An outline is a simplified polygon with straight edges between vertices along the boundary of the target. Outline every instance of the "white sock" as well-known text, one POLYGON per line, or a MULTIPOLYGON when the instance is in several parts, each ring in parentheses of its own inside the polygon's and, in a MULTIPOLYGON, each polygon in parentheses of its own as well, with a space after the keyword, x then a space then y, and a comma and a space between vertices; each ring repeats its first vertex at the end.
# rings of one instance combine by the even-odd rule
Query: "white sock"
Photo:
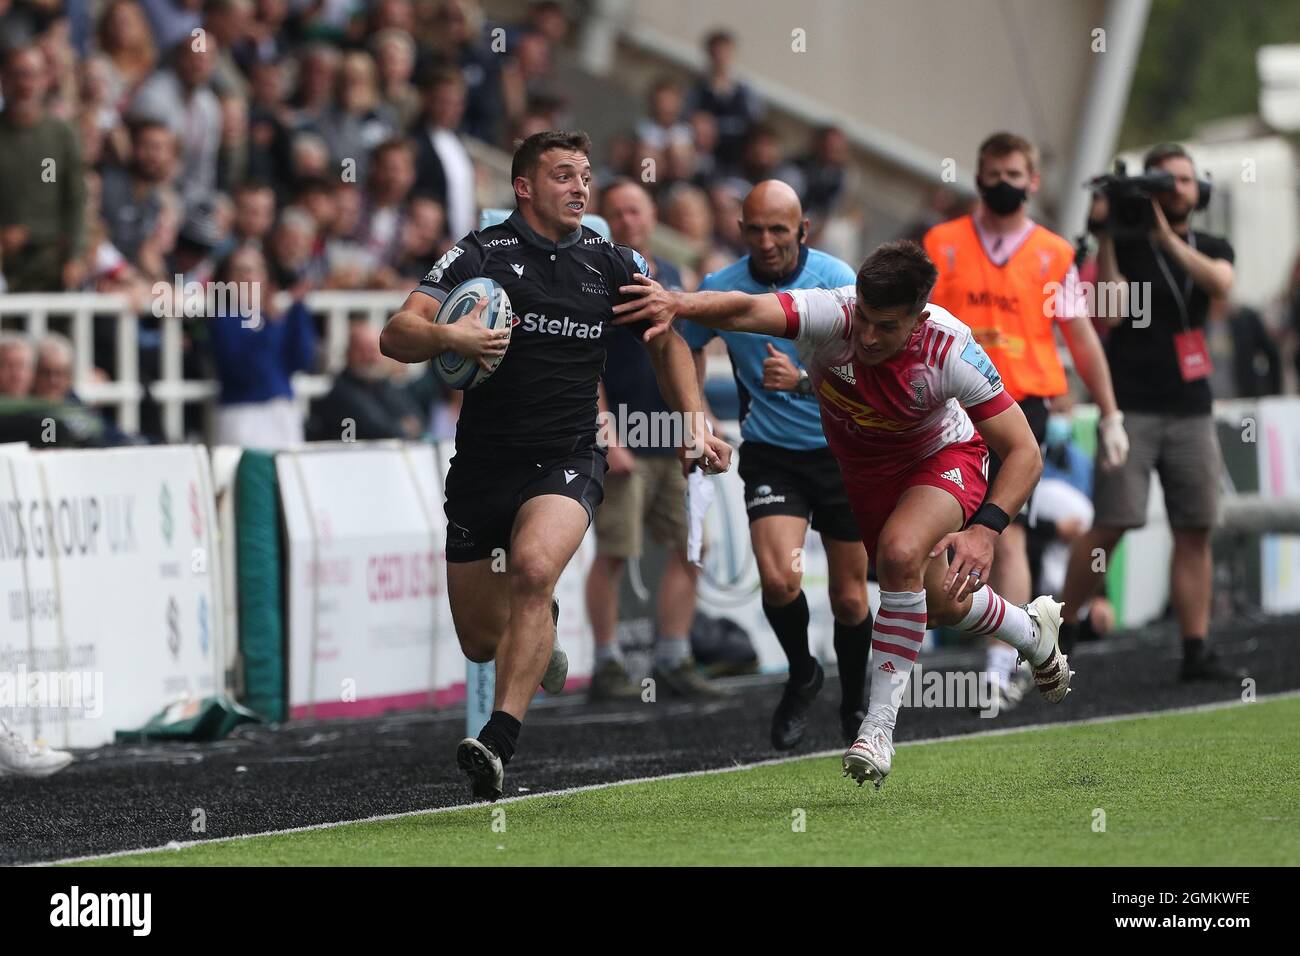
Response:
POLYGON ((986 662, 986 671, 997 678, 1000 684, 1005 686, 1017 664, 1018 653, 1016 649, 1003 643, 992 643, 987 647, 986 662))
POLYGON ((661 635, 655 643, 655 665, 666 670, 671 670, 678 667, 691 657, 691 648, 688 635, 671 636, 661 635))
POLYGON ((604 663, 605 661, 612 660, 621 664, 623 661, 623 655, 616 639, 607 644, 595 644, 595 660, 597 664, 604 663))
POLYGON ((880 610, 875 617, 872 630, 871 683, 867 713, 867 718, 880 726, 891 738, 897 717, 897 713, 925 633, 927 617, 925 591, 897 592, 880 590, 880 610))
MULTIPOLYGON (((956 628, 974 634, 993 637, 1010 645, 1024 657, 1031 660, 1037 649, 1038 638, 1029 615, 1023 608, 1009 603, 986 586, 973 594, 970 610, 956 628)), ((990 650, 990 665, 992 662, 992 650, 990 650)))

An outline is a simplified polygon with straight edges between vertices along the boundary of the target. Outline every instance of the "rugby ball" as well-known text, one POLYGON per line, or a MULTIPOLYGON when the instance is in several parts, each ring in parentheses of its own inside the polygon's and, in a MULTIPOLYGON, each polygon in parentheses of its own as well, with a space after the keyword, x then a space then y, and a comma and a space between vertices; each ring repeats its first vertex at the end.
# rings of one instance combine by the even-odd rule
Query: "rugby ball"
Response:
MULTIPOLYGON (((487 298, 489 303, 481 315, 482 323, 490 329, 504 329, 508 336, 511 330, 513 315, 510 300, 501 285, 491 278, 477 277, 462 282, 453 289, 442 303, 436 315, 436 322, 440 324, 454 323, 472 312, 481 299, 487 298)), ((433 368, 441 381, 451 388, 461 390, 473 388, 489 378, 500 364, 501 357, 492 362, 486 370, 475 360, 449 350, 439 354, 431 360, 433 368)))

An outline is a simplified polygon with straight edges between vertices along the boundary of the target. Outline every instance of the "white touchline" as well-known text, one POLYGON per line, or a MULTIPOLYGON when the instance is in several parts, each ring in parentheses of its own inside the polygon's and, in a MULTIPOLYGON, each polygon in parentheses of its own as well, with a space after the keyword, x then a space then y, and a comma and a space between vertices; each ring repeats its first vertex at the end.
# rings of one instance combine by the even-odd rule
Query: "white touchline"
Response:
MULTIPOLYGON (((537 792, 504 798, 494 802, 481 802, 401 812, 291 828, 184 842, 178 841, 165 845, 25 864, 25 866, 48 866, 95 861, 198 846, 329 829, 352 825, 497 806, 534 799, 559 797, 610 788, 733 772, 842 755, 844 749, 832 749, 717 768, 681 772, 537 792)), ((1118 714, 1074 720, 1001 728, 899 742, 898 749, 909 747, 1007 735, 1066 727, 1085 726, 1164 716, 1208 712, 1300 697, 1300 689, 1275 694, 1259 695, 1255 701, 1222 701, 1163 710, 1118 714)))

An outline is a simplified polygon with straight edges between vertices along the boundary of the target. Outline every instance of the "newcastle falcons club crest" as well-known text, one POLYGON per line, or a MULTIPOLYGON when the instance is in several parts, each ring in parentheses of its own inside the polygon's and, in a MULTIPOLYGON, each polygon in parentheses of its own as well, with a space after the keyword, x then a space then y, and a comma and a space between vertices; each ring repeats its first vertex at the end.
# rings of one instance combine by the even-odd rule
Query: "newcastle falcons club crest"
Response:
POLYGON ((914 391, 913 399, 914 407, 923 410, 927 407, 925 397, 926 384, 924 381, 914 380, 909 383, 914 391))

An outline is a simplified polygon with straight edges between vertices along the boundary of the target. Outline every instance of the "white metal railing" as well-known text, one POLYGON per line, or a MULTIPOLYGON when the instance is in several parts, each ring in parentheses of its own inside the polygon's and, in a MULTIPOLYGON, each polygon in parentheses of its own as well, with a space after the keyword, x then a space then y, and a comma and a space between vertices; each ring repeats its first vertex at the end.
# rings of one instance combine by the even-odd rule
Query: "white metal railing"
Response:
MULTIPOLYGON (((0 296, 0 329, 22 331, 36 338, 54 330, 69 336, 75 349, 73 379, 75 392, 90 405, 115 408, 119 427, 131 434, 139 429, 141 401, 148 395, 161 406, 164 438, 173 443, 184 439, 184 408, 188 404, 213 402, 219 390, 216 381, 183 377, 183 318, 167 317, 160 318, 160 373, 156 380, 142 384, 139 374, 139 311, 124 295, 83 293, 25 293, 0 296), (94 373, 95 324, 113 323, 113 363, 117 374, 111 382, 95 381, 94 373)), ((320 291, 307 294, 304 301, 309 310, 322 318, 317 374, 296 374, 293 382, 296 400, 305 413, 308 402, 328 391, 333 376, 345 366, 349 322, 357 317, 379 328, 407 297, 405 291, 320 291)))

